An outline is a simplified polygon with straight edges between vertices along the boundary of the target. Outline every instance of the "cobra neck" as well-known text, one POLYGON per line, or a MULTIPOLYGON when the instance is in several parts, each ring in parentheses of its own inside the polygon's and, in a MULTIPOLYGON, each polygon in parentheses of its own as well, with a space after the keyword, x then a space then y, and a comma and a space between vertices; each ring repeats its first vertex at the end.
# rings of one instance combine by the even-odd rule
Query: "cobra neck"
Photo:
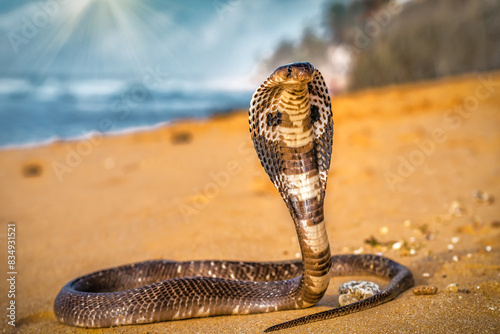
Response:
POLYGON ((282 169, 287 191, 286 197, 290 212, 294 221, 300 245, 304 267, 299 296, 296 301, 298 307, 305 307, 313 305, 322 298, 328 286, 330 277, 331 256, 325 224, 323 218, 323 204, 324 190, 320 182, 313 133, 313 126, 310 115, 310 102, 306 84, 304 87, 296 86, 292 89, 282 91, 279 108, 282 113, 282 121, 279 127, 279 136, 282 143, 279 147, 283 162, 282 169))

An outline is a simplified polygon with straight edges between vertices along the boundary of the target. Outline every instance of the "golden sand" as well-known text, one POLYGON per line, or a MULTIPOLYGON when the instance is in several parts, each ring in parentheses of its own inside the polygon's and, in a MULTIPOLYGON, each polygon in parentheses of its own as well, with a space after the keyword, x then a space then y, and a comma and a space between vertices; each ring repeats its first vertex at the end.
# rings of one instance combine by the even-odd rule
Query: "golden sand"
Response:
MULTIPOLYGON (((216 117, 207 121, 184 121, 149 132, 71 142, 60 142, 37 148, 0 151, 0 200, 1 244, 6 245, 7 223, 16 223, 16 333, 257 333, 274 324, 337 306, 338 285, 353 278, 332 279, 328 293, 319 304, 310 309, 256 315, 216 317, 96 330, 73 328, 57 323, 51 306, 60 288, 69 280, 95 270, 148 259, 220 259, 262 261, 297 258, 298 246, 294 229, 284 204, 261 167, 250 140, 246 111, 238 111, 226 117, 216 117)), ((408 266, 414 274, 417 285, 437 286, 439 293, 432 295, 414 295, 410 290, 391 302, 360 313, 287 330, 282 333, 492 333, 500 327, 500 78, 499 72, 469 75, 437 81, 365 91, 333 98, 335 129, 334 149, 326 200, 325 217, 333 253, 379 252, 408 266), (457 284, 456 292, 444 292, 451 283, 457 284)), ((7 281, 0 281, 0 332, 14 331, 7 323, 7 281)), ((6 247, 2 246, 2 272, 7 273, 6 247)))

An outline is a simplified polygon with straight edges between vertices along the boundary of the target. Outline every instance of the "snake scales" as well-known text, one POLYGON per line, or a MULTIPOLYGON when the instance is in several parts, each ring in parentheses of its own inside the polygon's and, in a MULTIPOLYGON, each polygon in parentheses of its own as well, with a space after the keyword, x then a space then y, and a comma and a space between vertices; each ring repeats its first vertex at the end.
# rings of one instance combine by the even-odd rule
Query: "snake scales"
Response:
POLYGON ((161 260, 136 263, 92 273, 72 280, 62 288, 55 300, 54 311, 59 321, 69 325, 84 327, 104 327, 221 315, 258 313, 308 307, 313 305, 323 297, 332 275, 369 274, 391 279, 386 289, 371 297, 352 304, 290 321, 266 329, 271 331, 352 313, 389 301, 413 285, 413 276, 407 268, 387 258, 374 255, 349 255, 331 256, 323 215, 323 206, 332 146, 333 125, 329 94, 320 72, 307 62, 280 66, 254 93, 249 112, 250 131, 256 151, 265 170, 283 198, 294 222, 302 254, 302 261, 271 262, 197 261, 180 262, 161 260))

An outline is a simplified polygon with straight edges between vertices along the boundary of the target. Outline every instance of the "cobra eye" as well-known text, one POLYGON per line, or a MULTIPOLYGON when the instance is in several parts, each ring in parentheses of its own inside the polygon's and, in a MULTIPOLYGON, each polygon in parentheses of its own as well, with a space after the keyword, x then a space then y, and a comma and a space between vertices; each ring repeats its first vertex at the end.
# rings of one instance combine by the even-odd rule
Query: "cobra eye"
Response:
POLYGON ((287 78, 290 78, 292 73, 292 66, 288 66, 287 71, 288 69, 287 78))

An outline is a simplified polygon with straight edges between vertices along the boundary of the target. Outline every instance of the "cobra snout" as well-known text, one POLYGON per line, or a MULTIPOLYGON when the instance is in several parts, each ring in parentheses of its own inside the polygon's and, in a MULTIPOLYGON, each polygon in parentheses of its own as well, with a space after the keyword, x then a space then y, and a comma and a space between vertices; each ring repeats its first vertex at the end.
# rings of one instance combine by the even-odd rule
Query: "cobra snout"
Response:
POLYGON ((271 76, 278 82, 284 84, 301 84, 311 82, 313 79, 314 67, 310 63, 306 62, 296 62, 281 66, 276 69, 271 76))

